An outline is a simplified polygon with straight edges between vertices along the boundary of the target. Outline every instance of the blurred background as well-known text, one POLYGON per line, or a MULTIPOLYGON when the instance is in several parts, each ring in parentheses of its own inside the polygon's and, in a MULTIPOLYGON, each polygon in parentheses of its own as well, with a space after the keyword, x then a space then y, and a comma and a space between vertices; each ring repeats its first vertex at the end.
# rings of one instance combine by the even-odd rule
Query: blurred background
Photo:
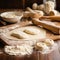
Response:
MULTIPOLYGON (((31 7, 34 2, 39 3, 37 4, 42 4, 43 2, 43 0, 0 0, 0 9, 13 9, 18 8, 16 9, 27 8, 25 7, 30 6, 31 7)), ((56 0, 57 9, 56 7, 56 9, 60 11, 60 0, 56 0)))

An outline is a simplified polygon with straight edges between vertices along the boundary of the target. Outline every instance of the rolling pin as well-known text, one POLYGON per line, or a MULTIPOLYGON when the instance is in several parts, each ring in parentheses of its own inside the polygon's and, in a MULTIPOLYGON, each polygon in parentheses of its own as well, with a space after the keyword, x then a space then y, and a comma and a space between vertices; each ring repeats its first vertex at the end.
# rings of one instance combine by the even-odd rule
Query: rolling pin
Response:
POLYGON ((60 12, 56 10, 53 10, 49 12, 49 16, 59 16, 60 14, 60 12))
POLYGON ((30 12, 33 13, 37 13, 30 8, 30 7, 25 8, 30 12))
POLYGON ((30 7, 27 7, 27 9, 30 13, 31 11, 31 13, 30 17, 33 18, 40 18, 40 16, 37 12, 33 11, 30 7))
POLYGON ((32 20, 33 24, 40 26, 38 25, 40 25, 44 27, 44 28, 49 30, 55 34, 58 34, 59 36, 60 32, 60 27, 58 26, 57 26, 51 22, 45 21, 40 21, 39 19, 33 18, 32 20))
POLYGON ((51 21, 60 21, 60 16, 42 16, 38 19, 51 19, 51 21))
POLYGON ((16 28, 20 27, 30 24, 32 24, 27 21, 26 22, 22 22, 14 24, 1 27, 0 26, 0 31, 1 29, 4 30, 5 29, 12 30, 16 28))
POLYGON ((27 10, 33 14, 34 15, 32 15, 29 17, 40 19, 51 19, 51 21, 60 21, 60 16, 59 15, 55 16, 42 16, 40 15, 36 12, 31 9, 32 8, 27 7, 27 10))

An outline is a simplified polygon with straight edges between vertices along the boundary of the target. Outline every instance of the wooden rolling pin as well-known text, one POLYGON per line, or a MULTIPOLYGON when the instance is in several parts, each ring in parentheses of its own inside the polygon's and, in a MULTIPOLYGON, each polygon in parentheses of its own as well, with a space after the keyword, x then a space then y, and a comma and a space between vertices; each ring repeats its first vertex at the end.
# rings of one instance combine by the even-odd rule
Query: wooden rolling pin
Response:
POLYGON ((60 21, 60 16, 42 16, 38 19, 51 19, 51 21, 60 21))
POLYGON ((33 13, 37 13, 30 8, 30 7, 25 8, 30 12, 33 13))
POLYGON ((40 15, 36 12, 31 9, 32 8, 27 7, 27 10, 30 12, 32 12, 30 13, 34 15, 29 16, 33 18, 44 19, 51 19, 53 21, 60 21, 60 16, 42 16, 40 15))
POLYGON ((39 19, 33 18, 32 22, 36 25, 40 25, 49 30, 55 34, 60 34, 60 27, 58 26, 57 26, 51 22, 45 21, 40 21, 39 19))
POLYGON ((12 30, 16 28, 20 27, 30 24, 32 24, 27 21, 24 22, 22 22, 14 24, 1 27, 0 28, 0 29, 4 30, 5 29, 12 30))
MULTIPOLYGON (((33 18, 40 18, 41 17, 38 13, 34 11, 29 7, 27 7, 27 9, 30 13, 31 11, 30 17, 33 18)), ((28 13, 28 15, 29 15, 29 14, 28 13)), ((26 17, 27 17, 27 16, 26 15, 26 17)))

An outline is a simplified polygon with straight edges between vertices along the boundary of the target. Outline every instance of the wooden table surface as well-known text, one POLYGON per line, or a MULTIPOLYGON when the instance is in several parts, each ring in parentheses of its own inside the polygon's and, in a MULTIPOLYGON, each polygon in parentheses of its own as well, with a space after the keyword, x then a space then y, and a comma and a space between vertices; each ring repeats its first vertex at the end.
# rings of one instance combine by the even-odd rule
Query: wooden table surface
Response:
MULTIPOLYGON (((0 40, 0 60, 2 60, 2 59, 1 55, 4 54, 3 50, 2 50, 4 47, 4 43, 3 45, 1 38, 0 40)), ((7 9, 3 10, 5 9, 0 9, 0 13, 5 11, 16 10, 20 10, 18 9, 9 9, 5 10, 7 9)), ((57 44, 59 48, 59 53, 60 51, 60 40, 58 40, 54 42, 58 43, 57 44)), ((0 28, 2 26, 0 23, 0 28)))

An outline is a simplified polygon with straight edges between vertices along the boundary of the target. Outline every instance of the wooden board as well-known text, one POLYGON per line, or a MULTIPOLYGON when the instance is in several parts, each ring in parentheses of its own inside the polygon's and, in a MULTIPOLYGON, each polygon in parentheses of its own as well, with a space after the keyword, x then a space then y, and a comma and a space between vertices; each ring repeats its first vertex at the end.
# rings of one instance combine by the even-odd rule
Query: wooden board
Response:
MULTIPOLYGON (((21 58, 16 56, 11 56, 6 54, 3 50, 4 47, 3 47, 2 48, 0 47, 0 60, 4 59, 3 60, 13 60, 14 59, 14 60, 21 60, 21 58)), ((9 29, 10 31, 19 27, 22 27, 27 25, 31 25, 31 23, 25 22, 19 24, 8 25, 8 26, 0 27, 0 29, 9 29)), ((52 34, 52 32, 47 31, 47 36, 48 38, 52 38, 55 39, 55 37, 56 35, 52 34)), ((56 40, 56 43, 58 44, 59 50, 58 52, 60 52, 60 40, 56 40)), ((2 40, 0 39, 0 41, 2 41, 3 44, 3 41, 7 44, 10 43, 9 45, 11 45, 12 42, 11 43, 9 41, 5 42, 5 40, 2 40)), ((22 60, 26 59, 25 60, 29 60, 27 57, 26 58, 22 58, 22 60)), ((59 57, 60 55, 58 56, 59 57)), ((29 59, 32 60, 32 59, 29 59)), ((58 35, 57 35, 58 36, 58 35)), ((1 37, 0 37, 1 38, 1 37)), ((2 44, 1 44, 2 45, 2 44)), ((60 53, 59 53, 60 54, 60 53)), ((56 55, 55 55, 56 56, 56 55)), ((54 59, 55 60, 55 59, 54 59)))
MULTIPOLYGON (((17 24, 11 25, 3 27, 0 27, 0 33, 4 31, 5 32, 7 32, 14 29, 28 25, 29 25, 33 24, 31 23, 27 21, 28 22, 24 22, 17 24)), ((4 36, 0 34, 0 38, 1 38, 3 42, 9 45, 14 45, 22 43, 21 41, 15 41, 10 39, 10 41, 7 36, 7 38, 4 36), (16 42, 17 42, 17 43, 16 44, 16 42)), ((51 32, 47 30, 46 29, 46 34, 47 38, 52 38, 50 39, 56 40, 60 39, 60 35, 55 35, 51 32)))

